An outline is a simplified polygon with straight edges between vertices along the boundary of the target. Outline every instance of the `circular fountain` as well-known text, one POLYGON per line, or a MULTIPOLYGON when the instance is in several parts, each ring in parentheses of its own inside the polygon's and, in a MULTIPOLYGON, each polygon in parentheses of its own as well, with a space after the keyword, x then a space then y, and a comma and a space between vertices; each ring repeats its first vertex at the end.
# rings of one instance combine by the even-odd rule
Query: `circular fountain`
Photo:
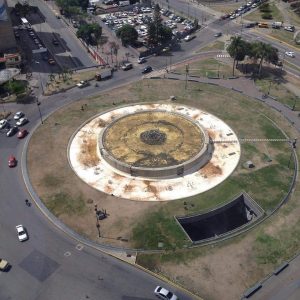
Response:
POLYGON ((106 127, 102 131, 99 137, 99 147, 102 158, 113 167, 132 176, 138 176, 148 178, 168 178, 189 173, 193 169, 199 169, 209 161, 212 150, 212 146, 209 141, 209 137, 207 133, 200 124, 188 117, 175 112, 171 112, 159 110, 149 110, 126 115, 116 119, 106 127))

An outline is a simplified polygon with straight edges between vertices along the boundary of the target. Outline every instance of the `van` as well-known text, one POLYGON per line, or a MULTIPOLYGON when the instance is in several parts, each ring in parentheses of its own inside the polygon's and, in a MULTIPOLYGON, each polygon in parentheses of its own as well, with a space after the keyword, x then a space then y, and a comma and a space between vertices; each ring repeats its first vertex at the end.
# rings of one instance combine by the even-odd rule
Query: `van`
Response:
POLYGON ((268 28, 269 27, 267 23, 259 23, 258 26, 260 28, 268 28))

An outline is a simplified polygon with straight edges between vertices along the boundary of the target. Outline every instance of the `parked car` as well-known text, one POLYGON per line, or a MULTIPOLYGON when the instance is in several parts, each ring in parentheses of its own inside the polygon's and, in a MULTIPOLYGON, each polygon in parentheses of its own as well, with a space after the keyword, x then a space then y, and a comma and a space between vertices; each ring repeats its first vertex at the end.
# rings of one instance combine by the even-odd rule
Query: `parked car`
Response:
POLYGON ((145 57, 141 57, 139 58, 138 59, 138 64, 141 64, 146 62, 146 58, 145 57))
POLYGON ((22 126, 29 122, 27 118, 25 117, 23 117, 19 119, 16 123, 17 126, 22 126))
POLYGON ((9 130, 8 130, 6 135, 8 136, 6 137, 11 137, 12 136, 18 131, 18 127, 16 126, 11 127, 9 130))
POLYGON ((53 65, 55 65, 55 60, 51 58, 48 59, 48 64, 53 65))
POLYGON ((17 161, 15 157, 12 155, 10 157, 9 155, 8 162, 8 166, 11 168, 15 167, 17 165, 17 161))
POLYGON ((126 63, 122 66, 122 70, 126 71, 129 70, 133 68, 133 65, 130 63, 126 63))
POLYGON ((3 129, 8 125, 8 121, 6 119, 2 119, 0 122, 0 129, 3 129))
POLYGON ((16 228, 19 241, 21 241, 22 242, 27 240, 28 238, 27 232, 26 231, 24 227, 22 226, 24 225, 17 225, 16 228))
POLYGON ((286 51, 285 54, 286 55, 290 57, 295 57, 294 52, 288 51, 286 51))
POLYGON ((248 23, 243 26, 246 28, 251 28, 256 26, 256 24, 254 23, 248 23))
POLYGON ((82 81, 84 80, 81 81, 75 85, 79 88, 83 88, 87 86, 88 84, 88 82, 86 81, 82 81))
POLYGON ((184 39, 184 41, 188 42, 189 41, 190 41, 196 37, 195 35, 187 35, 184 39))
POLYGON ((0 270, 2 271, 6 271, 9 267, 9 263, 5 260, 0 258, 0 270))
POLYGON ((176 295, 164 288, 159 286, 157 286, 154 291, 154 293, 159 299, 164 300, 178 300, 178 297, 176 295))
POLYGON ((144 74, 149 73, 153 70, 151 66, 148 66, 144 68, 142 72, 144 74))
POLYGON ((29 132, 25 129, 20 129, 18 132, 17 137, 20 139, 24 138, 28 133, 29 132))
POLYGON ((53 45, 58 46, 59 44, 58 40, 54 39, 53 38, 52 43, 53 45))
POLYGON ((284 30, 288 31, 293 32, 295 31, 295 27, 293 26, 286 26, 285 25, 284 30))
POLYGON ((24 113, 21 111, 17 112, 16 112, 14 116, 14 120, 18 120, 24 116, 24 113))

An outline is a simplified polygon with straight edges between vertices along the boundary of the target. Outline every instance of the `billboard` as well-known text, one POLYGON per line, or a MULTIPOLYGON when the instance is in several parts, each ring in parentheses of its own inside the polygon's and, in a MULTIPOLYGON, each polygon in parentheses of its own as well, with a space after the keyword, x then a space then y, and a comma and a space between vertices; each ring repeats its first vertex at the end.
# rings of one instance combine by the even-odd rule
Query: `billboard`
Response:
POLYGON ((7 21, 8 19, 7 13, 6 11, 6 7, 4 1, 5 0, 0 0, 0 21, 7 21))

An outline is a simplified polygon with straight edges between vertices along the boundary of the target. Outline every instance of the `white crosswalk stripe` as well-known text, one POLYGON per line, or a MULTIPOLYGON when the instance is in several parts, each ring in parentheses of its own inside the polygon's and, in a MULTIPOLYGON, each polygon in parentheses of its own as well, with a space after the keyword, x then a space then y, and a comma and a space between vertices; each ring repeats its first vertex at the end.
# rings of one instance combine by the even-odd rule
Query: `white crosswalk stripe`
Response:
POLYGON ((220 58, 228 58, 231 56, 227 54, 219 54, 215 57, 220 58))

